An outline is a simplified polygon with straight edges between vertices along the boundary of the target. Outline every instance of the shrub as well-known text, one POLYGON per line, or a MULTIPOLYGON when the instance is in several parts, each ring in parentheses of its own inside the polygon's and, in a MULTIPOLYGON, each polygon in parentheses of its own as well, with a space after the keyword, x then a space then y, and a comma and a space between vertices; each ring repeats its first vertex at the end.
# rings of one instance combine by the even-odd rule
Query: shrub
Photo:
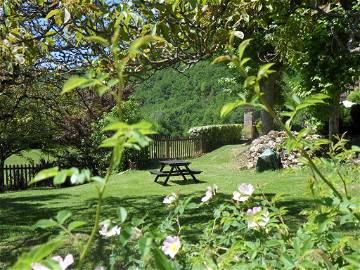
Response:
POLYGON ((350 101, 355 103, 360 104, 360 88, 357 88, 351 92, 348 96, 347 99, 350 101))
POLYGON ((195 137, 199 136, 203 138, 203 146, 204 152, 208 152, 213 150, 224 145, 241 143, 242 139, 242 124, 228 124, 226 125, 212 125, 196 127, 191 128, 189 131, 190 136, 195 137))

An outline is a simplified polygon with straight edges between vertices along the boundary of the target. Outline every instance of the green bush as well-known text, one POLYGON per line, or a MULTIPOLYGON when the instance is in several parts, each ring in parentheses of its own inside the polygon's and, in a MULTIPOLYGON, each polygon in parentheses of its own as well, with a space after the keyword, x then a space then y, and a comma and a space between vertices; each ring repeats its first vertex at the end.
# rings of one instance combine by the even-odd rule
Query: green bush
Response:
POLYGON ((357 88, 351 92, 348 96, 347 99, 350 101, 355 103, 360 104, 360 88, 357 88))
POLYGON ((189 131, 190 137, 197 137, 199 136, 203 138, 203 146, 204 152, 208 152, 213 150, 224 145, 241 143, 242 139, 242 134, 243 126, 240 124, 228 124, 226 125, 212 125, 196 127, 192 127, 189 131))

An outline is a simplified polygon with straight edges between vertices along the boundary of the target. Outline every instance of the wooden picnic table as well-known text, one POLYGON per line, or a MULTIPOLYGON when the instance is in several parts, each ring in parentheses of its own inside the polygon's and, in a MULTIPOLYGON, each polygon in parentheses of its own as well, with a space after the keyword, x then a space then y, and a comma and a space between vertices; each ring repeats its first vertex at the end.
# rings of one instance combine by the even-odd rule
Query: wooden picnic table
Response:
POLYGON ((154 175, 156 175, 154 182, 158 182, 156 181, 161 177, 166 177, 165 182, 164 180, 164 185, 166 185, 170 177, 175 176, 182 176, 182 177, 185 181, 188 180, 185 176, 190 175, 195 182, 199 182, 197 178, 194 175, 199 174, 203 171, 200 170, 190 169, 189 166, 191 162, 183 160, 166 160, 164 161, 160 161, 161 166, 160 170, 151 170, 150 173, 154 175), (171 168, 168 170, 164 170, 167 165, 171 168))

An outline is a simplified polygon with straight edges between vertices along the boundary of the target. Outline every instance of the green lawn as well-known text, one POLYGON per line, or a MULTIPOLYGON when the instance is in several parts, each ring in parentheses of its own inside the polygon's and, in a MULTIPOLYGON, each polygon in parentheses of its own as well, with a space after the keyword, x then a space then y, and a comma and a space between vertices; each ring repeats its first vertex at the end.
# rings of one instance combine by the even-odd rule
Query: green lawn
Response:
MULTIPOLYGON (((147 216, 149 220, 157 220, 167 213, 162 203, 163 196, 175 191, 181 195, 194 194, 200 198, 209 184, 218 184, 220 196, 231 199, 231 193, 235 190, 239 183, 245 182, 260 185, 266 193, 281 193, 285 194, 282 204, 288 207, 290 212, 288 219, 292 224, 296 224, 297 215, 304 207, 308 207, 311 203, 311 197, 306 187, 307 170, 272 172, 258 174, 253 171, 239 171, 237 161, 245 148, 244 145, 226 146, 202 157, 193 160, 191 166, 205 171, 199 177, 202 183, 196 184, 190 181, 187 185, 181 179, 170 181, 168 187, 153 182, 154 177, 145 170, 129 171, 112 177, 106 193, 104 212, 104 217, 116 217, 116 209, 121 206, 127 208, 130 216, 147 216)), ((80 186, 61 189, 38 189, 0 194, 0 270, 13 261, 16 256, 25 249, 41 240, 42 234, 31 227, 38 219, 53 217, 57 211, 64 209, 72 210, 76 218, 90 220, 95 210, 96 197, 93 183, 80 186)), ((209 216, 211 208, 200 213, 192 213, 186 221, 191 223, 204 222, 209 216)))
POLYGON ((50 156, 37 149, 34 149, 30 150, 23 151, 19 154, 15 154, 11 156, 5 161, 5 165, 16 165, 27 164, 31 163, 32 164, 36 164, 40 163, 41 159, 48 161, 52 159, 50 156))

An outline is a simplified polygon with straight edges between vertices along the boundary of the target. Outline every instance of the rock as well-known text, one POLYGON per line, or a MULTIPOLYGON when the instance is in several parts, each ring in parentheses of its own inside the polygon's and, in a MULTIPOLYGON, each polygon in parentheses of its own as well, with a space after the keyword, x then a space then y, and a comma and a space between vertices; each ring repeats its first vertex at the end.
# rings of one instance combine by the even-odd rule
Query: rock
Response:
MULTIPOLYGON (((284 168, 295 167, 300 166, 298 159, 300 157, 300 153, 296 152, 296 151, 289 153, 284 149, 283 144, 287 138, 287 134, 283 131, 271 131, 266 135, 262 136, 254 140, 253 140, 247 153, 246 154, 247 159, 246 166, 247 169, 251 169, 256 167, 256 164, 259 157, 268 147, 277 153, 278 153, 284 168)), ((304 139, 311 141, 321 138, 321 135, 309 135, 304 139)), ((299 133, 293 132, 295 136, 299 133)))

